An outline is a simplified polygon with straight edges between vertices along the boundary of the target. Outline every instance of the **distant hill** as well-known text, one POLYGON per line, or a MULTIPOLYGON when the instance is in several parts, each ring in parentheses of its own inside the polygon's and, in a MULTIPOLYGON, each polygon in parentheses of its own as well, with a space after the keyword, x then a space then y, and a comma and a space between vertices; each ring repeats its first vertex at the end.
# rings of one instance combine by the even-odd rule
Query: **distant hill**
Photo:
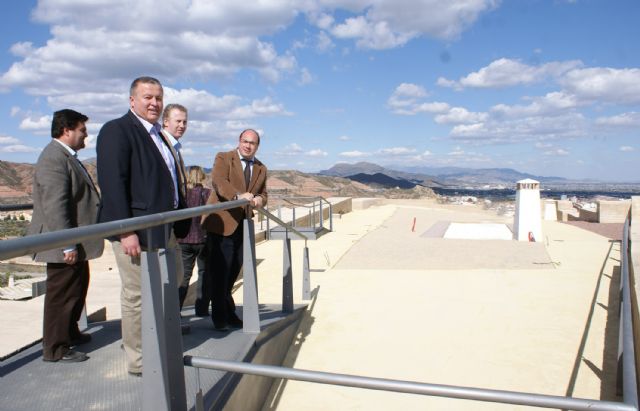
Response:
POLYGON ((359 173, 346 177, 351 180, 352 180, 375 187, 388 188, 393 188, 395 187, 403 189, 409 189, 415 187, 417 184, 404 179, 399 179, 393 178, 385 174, 381 173, 369 174, 359 173))
POLYGON ((429 187, 442 187, 443 185, 437 178, 431 175, 418 173, 412 173, 385 168, 375 164, 366 162, 360 162, 353 164, 339 163, 327 170, 321 170, 318 174, 325 175, 345 177, 359 182, 371 181, 389 188, 396 187, 405 187, 409 188, 418 185, 429 187), (390 185, 385 185, 382 177, 378 176, 374 181, 369 178, 362 175, 376 175, 378 174, 383 175, 397 181, 388 181, 390 185))
MULTIPOLYGON (((374 175, 381 174, 396 180, 405 180, 402 184, 409 183, 430 187, 448 187, 492 184, 513 186, 517 181, 529 178, 545 183, 557 183, 568 182, 568 180, 560 177, 546 177, 523 173, 507 168, 492 168, 480 169, 453 167, 398 167, 402 170, 385 168, 375 164, 366 162, 361 162, 353 164, 340 163, 327 170, 320 171, 320 174, 339 176, 350 178, 357 176, 354 180, 362 182, 366 180, 362 175, 374 175)), ((379 175, 375 180, 382 181, 379 175)))
MULTIPOLYGON (((293 170, 270 170, 267 183, 270 197, 269 206, 276 206, 280 203, 285 204, 277 197, 293 197, 297 196, 314 197, 377 197, 400 198, 415 198, 432 197, 436 195, 430 189, 419 186, 414 189, 415 184, 407 184, 381 174, 382 178, 389 184, 377 184, 373 180, 369 183, 341 177, 305 173, 293 170), (409 190, 395 190, 396 187, 409 188, 409 190), (382 187, 392 188, 392 190, 386 190, 382 187)), ((0 202, 7 204, 26 203, 31 202, 31 196, 35 164, 29 164, 0 161, 0 202)), ((97 183, 95 159, 89 159, 82 162, 97 183)), ((209 176, 210 170, 206 170, 209 176)))

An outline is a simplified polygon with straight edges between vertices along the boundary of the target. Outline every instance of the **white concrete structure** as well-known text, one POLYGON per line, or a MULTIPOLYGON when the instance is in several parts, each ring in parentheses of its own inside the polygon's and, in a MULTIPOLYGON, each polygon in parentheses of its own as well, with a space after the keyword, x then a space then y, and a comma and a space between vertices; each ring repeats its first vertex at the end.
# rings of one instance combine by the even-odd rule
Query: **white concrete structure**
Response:
POLYGON ((491 239, 502 240, 513 240, 513 235, 511 231, 505 224, 491 223, 451 223, 444 235, 443 238, 448 239, 468 239, 487 240, 491 239))
POLYGON ((551 221, 557 221, 557 211, 556 202, 553 200, 546 200, 545 202, 544 215, 544 220, 551 221))
POLYGON ((531 179, 525 179, 517 182, 516 193, 516 209, 514 219, 514 239, 521 241, 542 241, 541 216, 540 187, 539 182, 531 179))

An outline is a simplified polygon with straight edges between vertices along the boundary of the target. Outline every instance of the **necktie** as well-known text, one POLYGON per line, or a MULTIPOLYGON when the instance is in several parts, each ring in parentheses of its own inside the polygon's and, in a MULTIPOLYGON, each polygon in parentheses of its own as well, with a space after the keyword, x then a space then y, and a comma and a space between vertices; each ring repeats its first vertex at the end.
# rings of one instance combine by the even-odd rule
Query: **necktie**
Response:
POLYGON ((245 184, 247 192, 249 191, 249 187, 251 176, 251 165, 252 161, 248 159, 243 159, 241 160, 245 162, 244 174, 245 184))

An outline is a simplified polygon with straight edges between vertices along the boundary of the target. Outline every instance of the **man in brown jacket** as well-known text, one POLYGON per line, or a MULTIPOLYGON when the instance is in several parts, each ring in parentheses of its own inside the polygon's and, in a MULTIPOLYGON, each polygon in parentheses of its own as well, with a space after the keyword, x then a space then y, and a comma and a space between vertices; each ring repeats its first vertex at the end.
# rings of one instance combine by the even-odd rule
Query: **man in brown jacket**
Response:
MULTIPOLYGON (((207 256, 206 272, 211 278, 209 291, 212 298, 212 319, 216 330, 225 331, 230 327, 241 328, 243 324, 241 319, 235 314, 235 305, 232 295, 232 288, 239 274, 243 259, 243 221, 248 211, 244 206, 212 213, 203 219, 203 228, 208 232, 206 244, 207 256)), ((261 139, 255 130, 247 129, 240 134, 238 148, 228 152, 221 152, 216 155, 212 173, 213 190, 207 204, 211 204, 240 199, 249 199, 252 207, 263 207, 267 202, 267 167, 255 157, 261 139)))

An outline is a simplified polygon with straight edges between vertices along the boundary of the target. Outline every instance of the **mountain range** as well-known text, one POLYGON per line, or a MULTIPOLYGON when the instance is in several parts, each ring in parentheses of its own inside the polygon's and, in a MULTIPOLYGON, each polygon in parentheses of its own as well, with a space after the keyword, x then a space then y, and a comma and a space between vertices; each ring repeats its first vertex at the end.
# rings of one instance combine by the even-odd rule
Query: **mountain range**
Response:
POLYGON ((514 187, 516 182, 523 179, 533 179, 543 183, 565 183, 570 180, 559 177, 548 177, 532 175, 507 168, 496 168, 478 169, 454 167, 403 167, 399 166, 395 169, 387 168, 369 162, 360 162, 355 164, 339 163, 329 169, 320 171, 318 174, 344 177, 368 184, 376 184, 383 186, 393 185, 395 180, 395 185, 401 188, 407 188, 416 184, 431 188, 438 187, 442 188, 451 187, 486 185, 500 185, 514 187))

